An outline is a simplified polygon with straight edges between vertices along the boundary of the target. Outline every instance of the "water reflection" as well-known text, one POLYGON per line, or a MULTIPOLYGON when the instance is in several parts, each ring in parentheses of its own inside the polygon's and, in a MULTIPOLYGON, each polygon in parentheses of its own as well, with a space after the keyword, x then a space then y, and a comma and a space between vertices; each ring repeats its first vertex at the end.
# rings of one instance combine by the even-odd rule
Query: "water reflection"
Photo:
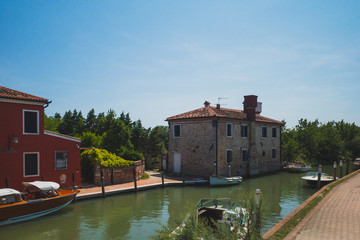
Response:
MULTIPOLYGON (((219 188, 212 188, 205 186, 161 188, 142 192, 125 194, 111 197, 80 201, 67 207, 56 213, 27 222, 1 227, 0 232, 1 239, 49 239, 53 240, 62 239, 145 239, 156 233, 156 229, 178 223, 186 215, 187 211, 195 205, 199 199, 204 198, 228 197, 233 201, 238 201, 250 193, 254 193, 257 188, 262 189, 263 199, 263 234, 313 194, 317 190, 309 187, 300 179, 305 173, 291 173, 281 172, 277 174, 245 180, 242 184, 236 186, 219 188)), ((332 175, 332 167, 324 167, 324 171, 332 175)))

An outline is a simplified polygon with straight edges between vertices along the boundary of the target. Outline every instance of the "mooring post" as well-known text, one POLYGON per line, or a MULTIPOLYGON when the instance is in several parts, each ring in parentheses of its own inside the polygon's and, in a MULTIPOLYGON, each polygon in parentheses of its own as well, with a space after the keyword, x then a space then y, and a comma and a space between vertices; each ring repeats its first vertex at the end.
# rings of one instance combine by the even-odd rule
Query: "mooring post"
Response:
POLYGON ((342 178, 343 174, 343 162, 341 159, 339 163, 340 169, 340 178, 342 178))
POLYGON ((319 164, 318 169, 318 176, 317 187, 318 191, 321 187, 321 178, 322 170, 322 166, 323 165, 319 164))
POLYGON ((349 173, 349 159, 347 159, 346 162, 347 163, 346 168, 346 175, 350 174, 349 173))
POLYGON ((136 170, 134 166, 133 171, 134 184, 135 192, 137 192, 137 183, 136 174, 136 170))
POLYGON ((73 189, 75 189, 75 175, 76 174, 72 173, 72 179, 73 189))
POLYGON ((334 170, 333 173, 333 181, 337 180, 336 179, 336 173, 337 163, 338 162, 334 161, 333 166, 334 170))
POLYGON ((103 171, 101 170, 100 174, 101 172, 101 178, 102 192, 102 197, 105 198, 105 194, 104 181, 103 171))
POLYGON ((255 223, 256 229, 259 233, 260 235, 260 227, 261 223, 260 214, 261 201, 260 196, 261 192, 260 189, 256 189, 255 201, 256 205, 256 221, 255 223))
POLYGON ((10 188, 9 179, 8 175, 5 179, 5 184, 7 188, 10 188))
POLYGON ((162 184, 163 189, 164 187, 164 171, 161 172, 162 184))
POLYGON ((185 178, 183 172, 182 173, 182 182, 183 188, 185 185, 185 178))

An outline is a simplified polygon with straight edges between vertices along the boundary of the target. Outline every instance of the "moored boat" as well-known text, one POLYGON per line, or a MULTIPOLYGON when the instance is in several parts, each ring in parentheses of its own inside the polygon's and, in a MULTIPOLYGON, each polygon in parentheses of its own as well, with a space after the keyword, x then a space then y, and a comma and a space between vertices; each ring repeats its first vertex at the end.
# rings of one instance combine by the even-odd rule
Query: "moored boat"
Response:
POLYGON ((210 186, 216 186, 231 185, 238 184, 242 182, 242 177, 240 176, 227 177, 223 176, 210 176, 209 178, 210 186))
MULTIPOLYGON (((195 206, 196 212, 196 220, 203 220, 207 223, 212 227, 215 227, 213 223, 224 224, 228 227, 229 231, 236 231, 239 235, 246 230, 246 225, 247 211, 244 207, 243 209, 240 204, 231 201, 227 198, 215 198, 211 199, 203 199, 199 200, 195 206)), ((185 218, 181 225, 174 230, 170 235, 175 235, 179 234, 189 221, 190 215, 189 213, 185 218)))
MULTIPOLYGON (((318 172, 308 172, 307 175, 302 177, 302 179, 306 181, 308 184, 312 185, 316 185, 318 181, 318 172)), ((321 185, 325 185, 335 180, 334 179, 334 178, 325 173, 321 173, 321 179, 320 177, 321 185)))
POLYGON ((79 191, 77 190, 59 190, 60 185, 54 182, 40 181, 33 182, 24 182, 25 190, 21 193, 16 190, 8 188, 0 189, 0 226, 32 219, 57 211, 68 205, 75 197, 79 191))
POLYGON ((306 165, 306 164, 299 163, 295 163, 293 164, 289 164, 286 169, 289 172, 295 173, 306 172, 311 170, 311 166, 306 165))

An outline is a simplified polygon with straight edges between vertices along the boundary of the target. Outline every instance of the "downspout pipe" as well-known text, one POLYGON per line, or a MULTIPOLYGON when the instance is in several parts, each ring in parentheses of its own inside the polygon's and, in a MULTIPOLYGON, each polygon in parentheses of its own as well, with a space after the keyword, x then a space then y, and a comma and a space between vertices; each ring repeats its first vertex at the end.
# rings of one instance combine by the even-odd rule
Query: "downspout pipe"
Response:
POLYGON ((216 177, 218 174, 218 120, 220 119, 216 119, 215 121, 216 127, 216 132, 215 136, 216 136, 215 142, 216 148, 216 159, 215 157, 216 163, 216 177))
POLYGON ((50 101, 46 102, 46 106, 45 104, 44 109, 48 107, 50 103, 52 103, 51 99, 50 101))

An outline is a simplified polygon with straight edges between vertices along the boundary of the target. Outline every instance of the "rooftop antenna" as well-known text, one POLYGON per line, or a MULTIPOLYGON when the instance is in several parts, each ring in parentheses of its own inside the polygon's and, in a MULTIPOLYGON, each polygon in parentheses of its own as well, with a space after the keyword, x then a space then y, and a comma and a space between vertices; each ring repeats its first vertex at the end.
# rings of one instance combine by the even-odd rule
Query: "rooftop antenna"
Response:
MULTIPOLYGON (((224 98, 220 96, 219 98, 218 96, 218 104, 220 104, 220 101, 224 99, 228 99, 229 98, 224 98)), ((228 105, 226 104, 221 104, 224 105, 228 105)))

